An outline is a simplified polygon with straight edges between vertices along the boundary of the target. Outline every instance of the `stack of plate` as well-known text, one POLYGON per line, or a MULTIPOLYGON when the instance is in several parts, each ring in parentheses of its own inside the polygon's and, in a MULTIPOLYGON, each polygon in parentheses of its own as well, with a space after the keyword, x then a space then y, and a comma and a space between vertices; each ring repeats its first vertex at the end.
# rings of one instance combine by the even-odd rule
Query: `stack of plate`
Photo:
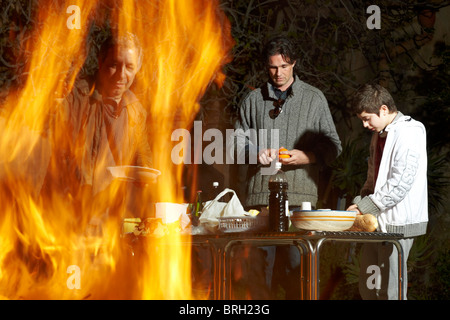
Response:
POLYGON ((294 226, 299 229, 321 231, 343 231, 349 229, 353 225, 357 212, 355 211, 346 211, 332 210, 326 209, 328 210, 310 210, 294 211, 290 218, 294 226))

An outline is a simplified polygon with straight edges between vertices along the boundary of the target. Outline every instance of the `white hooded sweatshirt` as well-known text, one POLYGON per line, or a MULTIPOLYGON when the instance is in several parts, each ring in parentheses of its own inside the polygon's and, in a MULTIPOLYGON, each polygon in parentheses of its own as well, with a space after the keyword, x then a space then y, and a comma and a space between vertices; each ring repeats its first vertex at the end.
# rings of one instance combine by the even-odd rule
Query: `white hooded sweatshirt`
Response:
POLYGON ((407 237, 419 236, 426 233, 428 218, 427 164, 426 137, 426 130, 422 123, 398 112, 394 121, 385 128, 387 136, 378 174, 377 180, 374 187, 374 163, 375 151, 379 134, 375 133, 371 141, 367 180, 361 192, 361 196, 357 197, 354 201, 362 213, 368 213, 376 216, 379 224, 378 231, 392 233, 400 233, 407 237))

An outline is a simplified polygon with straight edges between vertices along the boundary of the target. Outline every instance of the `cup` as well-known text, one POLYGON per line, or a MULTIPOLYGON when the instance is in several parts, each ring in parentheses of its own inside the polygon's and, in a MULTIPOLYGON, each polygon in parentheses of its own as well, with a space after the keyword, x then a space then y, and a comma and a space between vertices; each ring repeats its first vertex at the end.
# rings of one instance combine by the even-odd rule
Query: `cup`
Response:
POLYGON ((161 218, 163 223, 166 224, 172 223, 178 220, 183 213, 184 213, 185 215, 188 204, 168 203, 156 203, 156 210, 155 217, 157 218, 161 218))
POLYGON ((303 209, 301 210, 312 210, 311 203, 309 202, 302 202, 301 208, 303 209))

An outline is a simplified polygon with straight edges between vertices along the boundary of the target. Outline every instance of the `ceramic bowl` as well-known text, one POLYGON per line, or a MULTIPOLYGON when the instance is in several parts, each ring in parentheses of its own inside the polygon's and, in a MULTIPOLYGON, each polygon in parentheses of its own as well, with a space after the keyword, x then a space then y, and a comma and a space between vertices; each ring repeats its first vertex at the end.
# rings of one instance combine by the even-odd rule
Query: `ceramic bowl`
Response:
POLYGON ((303 210, 301 211, 294 211, 290 218, 293 224, 296 228, 305 230, 326 231, 343 231, 349 229, 353 225, 357 212, 355 211, 324 210, 303 210))

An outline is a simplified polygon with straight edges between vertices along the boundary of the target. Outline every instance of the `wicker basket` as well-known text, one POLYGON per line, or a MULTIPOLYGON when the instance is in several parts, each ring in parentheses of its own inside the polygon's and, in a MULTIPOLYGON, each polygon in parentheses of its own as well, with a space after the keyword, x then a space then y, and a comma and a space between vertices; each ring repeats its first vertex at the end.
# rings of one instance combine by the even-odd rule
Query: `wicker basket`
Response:
POLYGON ((232 217, 222 217, 218 218, 219 222, 219 231, 226 233, 239 232, 258 231, 262 231, 267 229, 268 223, 268 216, 255 216, 257 217, 249 216, 238 216, 232 217))

